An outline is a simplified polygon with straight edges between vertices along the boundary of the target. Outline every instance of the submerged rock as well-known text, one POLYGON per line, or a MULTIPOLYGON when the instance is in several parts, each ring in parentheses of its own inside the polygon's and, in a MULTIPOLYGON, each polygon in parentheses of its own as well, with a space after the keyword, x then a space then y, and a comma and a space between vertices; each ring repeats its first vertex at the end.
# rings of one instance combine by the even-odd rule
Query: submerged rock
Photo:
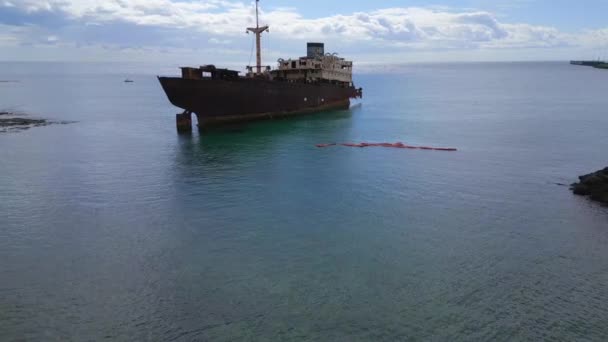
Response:
POLYGON ((571 188, 575 195, 588 196, 593 200, 608 205, 608 168, 586 175, 579 177, 580 182, 572 184, 571 188))
POLYGON ((26 130, 33 127, 37 127, 50 125, 55 124, 67 124, 72 122, 64 121, 57 122, 55 121, 51 121, 44 119, 34 119, 23 117, 25 115, 20 113, 15 113, 4 111, 0 111, 0 133, 16 132, 19 131, 26 130))

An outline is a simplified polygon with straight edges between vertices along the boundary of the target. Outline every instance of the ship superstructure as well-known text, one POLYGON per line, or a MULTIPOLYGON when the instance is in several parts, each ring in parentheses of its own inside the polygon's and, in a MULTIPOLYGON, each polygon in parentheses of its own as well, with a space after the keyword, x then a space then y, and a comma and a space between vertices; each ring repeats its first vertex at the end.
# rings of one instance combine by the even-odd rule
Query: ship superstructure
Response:
POLYGON ((278 59, 278 69, 271 72, 272 77, 279 79, 284 79, 290 81, 321 82, 326 82, 352 85, 352 75, 353 63, 337 56, 337 54, 324 54, 324 43, 307 43, 307 56, 296 59, 282 60, 284 59, 278 59))

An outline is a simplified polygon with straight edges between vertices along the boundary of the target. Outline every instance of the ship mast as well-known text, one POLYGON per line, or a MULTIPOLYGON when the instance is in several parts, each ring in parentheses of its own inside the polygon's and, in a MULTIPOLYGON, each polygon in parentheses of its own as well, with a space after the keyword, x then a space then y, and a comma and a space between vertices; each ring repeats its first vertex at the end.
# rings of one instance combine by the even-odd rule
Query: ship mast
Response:
POLYGON ((265 26, 259 27, 259 15, 258 4, 259 0, 256 0, 256 28, 247 28, 247 32, 251 32, 255 33, 256 37, 256 73, 261 74, 262 65, 261 64, 261 35, 264 31, 268 32, 269 26, 265 26))

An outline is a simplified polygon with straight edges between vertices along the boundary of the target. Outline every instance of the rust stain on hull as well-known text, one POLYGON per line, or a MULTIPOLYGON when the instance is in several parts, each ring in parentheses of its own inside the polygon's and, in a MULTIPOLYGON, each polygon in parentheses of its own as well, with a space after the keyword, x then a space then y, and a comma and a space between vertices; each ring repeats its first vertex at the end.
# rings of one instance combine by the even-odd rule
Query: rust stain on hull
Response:
POLYGON ((176 114, 176 127, 178 132, 183 133, 187 133, 192 131, 192 120, 191 113, 187 112, 180 114, 176 114))

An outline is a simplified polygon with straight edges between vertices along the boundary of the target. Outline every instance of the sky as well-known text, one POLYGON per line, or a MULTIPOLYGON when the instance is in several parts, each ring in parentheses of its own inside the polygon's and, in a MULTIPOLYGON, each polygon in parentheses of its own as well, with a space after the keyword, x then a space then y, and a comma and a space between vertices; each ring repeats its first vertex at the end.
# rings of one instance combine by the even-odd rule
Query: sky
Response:
MULTIPOLYGON (((433 0, 353 0, 345 1, 311 0, 304 1, 262 0, 260 22, 270 26, 270 32, 264 34, 262 40, 264 64, 273 65, 278 58, 298 57, 305 54, 306 41, 326 42, 326 51, 333 52, 362 64, 392 64, 412 62, 510 61, 588 59, 608 56, 608 0, 433 0)), ((245 34, 245 28, 254 24, 255 1, 221 0, 0 0, 0 61, 101 61, 162 62, 228 65, 246 65, 254 62, 253 36, 245 34)))

